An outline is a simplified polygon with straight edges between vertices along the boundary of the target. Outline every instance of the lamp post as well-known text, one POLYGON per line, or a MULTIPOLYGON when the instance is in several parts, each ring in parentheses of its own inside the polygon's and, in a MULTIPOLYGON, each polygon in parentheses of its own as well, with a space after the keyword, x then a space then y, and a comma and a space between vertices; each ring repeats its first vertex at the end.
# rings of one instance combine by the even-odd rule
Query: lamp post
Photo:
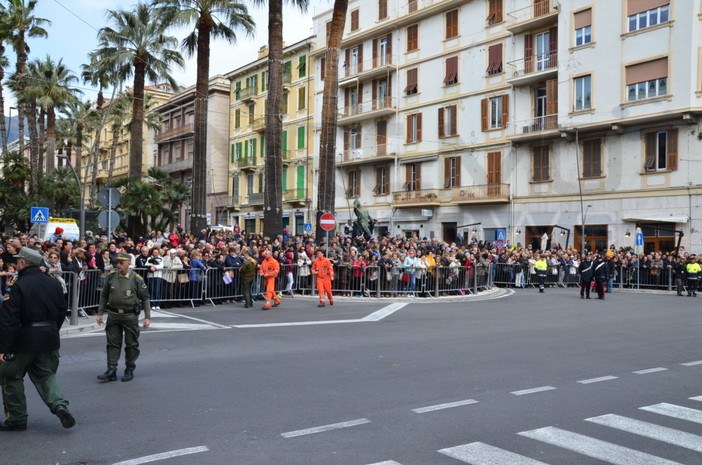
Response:
POLYGON ((83 186, 77 173, 70 162, 69 157, 64 154, 58 154, 57 157, 65 162, 70 168, 75 178, 79 188, 80 196, 80 209, 79 232, 79 240, 84 239, 85 225, 85 204, 84 191, 83 186))
POLYGON ((589 210, 592 206, 591 204, 588 204, 582 215, 581 236, 581 256, 585 254, 585 229, 587 214, 589 210))

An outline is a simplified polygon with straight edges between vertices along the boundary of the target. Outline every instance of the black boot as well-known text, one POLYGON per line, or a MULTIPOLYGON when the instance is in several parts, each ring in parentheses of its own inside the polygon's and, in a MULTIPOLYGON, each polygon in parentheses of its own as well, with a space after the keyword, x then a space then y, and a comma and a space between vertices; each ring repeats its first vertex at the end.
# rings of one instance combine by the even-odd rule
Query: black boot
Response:
POLYGON ((74 426, 76 422, 75 419, 64 405, 59 405, 52 411, 59 419, 63 427, 68 429, 74 426))
POLYGON ((97 380, 98 379, 102 381, 116 381, 117 378, 116 369, 109 369, 104 373, 102 374, 97 376, 97 380))
POLYGON ((130 381, 134 378, 133 371, 132 369, 128 368, 126 369, 125 369, 123 377, 121 379, 122 382, 126 382, 130 381))

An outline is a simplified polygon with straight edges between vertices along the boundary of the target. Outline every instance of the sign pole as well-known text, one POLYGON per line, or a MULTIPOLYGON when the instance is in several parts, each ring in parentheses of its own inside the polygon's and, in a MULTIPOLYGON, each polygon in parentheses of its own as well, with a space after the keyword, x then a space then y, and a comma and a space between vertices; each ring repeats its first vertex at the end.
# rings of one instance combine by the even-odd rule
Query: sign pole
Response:
MULTIPOLYGON (((107 228, 108 236, 107 241, 108 239, 108 245, 111 240, 112 234, 112 228, 111 215, 108 215, 108 219, 107 221, 108 223, 107 228)), ((112 211, 112 190, 108 190, 108 211, 112 211)))
POLYGON ((329 254, 329 246, 330 248, 329 239, 329 232, 327 229, 326 234, 326 258, 328 258, 329 254))

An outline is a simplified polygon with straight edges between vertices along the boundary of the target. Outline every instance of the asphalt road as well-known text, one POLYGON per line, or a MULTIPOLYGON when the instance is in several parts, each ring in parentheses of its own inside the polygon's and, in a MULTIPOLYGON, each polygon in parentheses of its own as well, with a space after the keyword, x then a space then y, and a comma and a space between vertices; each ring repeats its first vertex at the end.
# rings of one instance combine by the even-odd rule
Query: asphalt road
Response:
POLYGON ((702 464, 702 397, 702 348, 699 343, 701 300, 671 295, 614 293, 604 301, 579 299, 574 289, 549 290, 544 295, 529 289, 497 299, 462 302, 415 301, 407 304, 354 299, 321 309, 312 300, 285 299, 281 308, 266 312, 229 305, 183 309, 153 317, 153 328, 141 334, 142 353, 133 382, 100 384, 95 377, 105 369, 103 334, 71 336, 63 340, 60 380, 78 424, 66 431, 41 403, 29 382, 30 420, 27 432, 2 433, 0 461, 4 465, 82 464, 245 465, 448 465, 461 463, 506 465, 569 464, 702 464), (385 313, 373 313, 393 304, 385 313))

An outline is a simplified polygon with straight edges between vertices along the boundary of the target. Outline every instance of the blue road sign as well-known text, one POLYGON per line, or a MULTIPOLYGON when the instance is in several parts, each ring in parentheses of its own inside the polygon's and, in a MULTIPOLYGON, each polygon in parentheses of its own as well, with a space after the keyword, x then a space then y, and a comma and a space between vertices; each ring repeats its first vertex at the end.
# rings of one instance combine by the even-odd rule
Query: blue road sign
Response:
POLYGON ((637 233, 636 236, 636 246, 643 246, 644 244, 644 237, 643 233, 637 233))
POLYGON ((505 241, 506 239, 506 233, 504 229, 498 229, 496 232, 496 240, 499 241, 505 241))
POLYGON ((49 215, 49 208, 45 207, 31 207, 30 216, 30 223, 48 223, 49 215))
POLYGON ((305 223, 304 226, 304 231, 307 232, 312 232, 312 224, 310 223, 305 223))

